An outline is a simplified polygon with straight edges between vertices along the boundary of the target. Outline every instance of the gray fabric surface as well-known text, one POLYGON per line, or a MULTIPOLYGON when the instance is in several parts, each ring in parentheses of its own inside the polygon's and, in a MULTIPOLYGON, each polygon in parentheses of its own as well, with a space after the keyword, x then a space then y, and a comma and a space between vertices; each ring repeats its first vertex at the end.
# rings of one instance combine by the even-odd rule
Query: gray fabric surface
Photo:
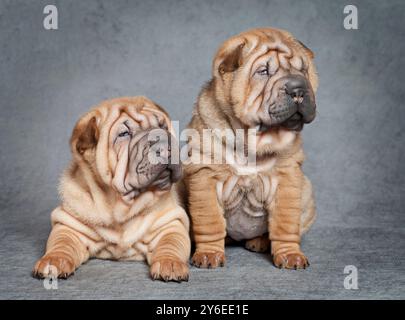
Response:
POLYGON ((239 247, 229 247, 226 252, 228 261, 226 267, 214 270, 205 270, 192 267, 188 283, 166 283, 149 280, 147 265, 141 262, 120 262, 92 260, 78 269, 75 275, 67 280, 58 280, 58 290, 45 290, 42 281, 30 278, 29 273, 30 269, 42 252, 41 250, 46 239, 46 228, 37 228, 36 232, 9 233, 2 241, 9 244, 1 247, 3 273, 0 278, 1 298, 12 299, 192 299, 367 299, 404 299, 404 248, 400 241, 404 236, 403 231, 399 229, 333 227, 314 228, 303 241, 303 249, 310 259, 311 265, 307 270, 279 270, 271 264, 269 255, 253 253, 239 247), (343 285, 344 276, 343 271, 346 265, 355 265, 358 269, 358 290, 346 290, 343 285))
POLYGON ((202 298, 276 298, 311 299, 405 298, 404 232, 405 214, 404 102, 405 46, 402 27, 405 19, 404 1, 356 1, 359 11, 359 30, 347 31, 342 27, 344 1, 256 1, 192 1, 52 1, 59 8, 59 31, 46 31, 42 26, 43 8, 49 1, 1 0, 0 5, 0 222, 0 298, 39 298, 43 299, 64 298, 134 298, 202 298), (315 122, 303 130, 306 155, 305 172, 313 183, 317 199, 318 221, 303 240, 303 249, 310 259, 311 267, 304 271, 280 271, 272 266, 267 256, 232 247, 227 250, 228 265, 223 269, 206 271, 192 268, 190 282, 181 284, 152 282, 143 263, 92 261, 81 267, 73 278, 59 282, 59 290, 46 291, 41 282, 30 277, 30 270, 43 251, 50 227, 49 214, 57 204, 57 180, 70 158, 68 140, 75 121, 91 106, 106 98, 124 95, 146 95, 166 107, 174 120, 179 120, 182 129, 190 118, 192 107, 201 86, 210 76, 211 60, 219 44, 228 37, 246 29, 259 26, 286 28, 315 52, 320 79, 317 101, 319 113, 315 122), (346 265, 356 265, 359 271, 359 289, 350 291, 343 288, 343 270, 346 265))

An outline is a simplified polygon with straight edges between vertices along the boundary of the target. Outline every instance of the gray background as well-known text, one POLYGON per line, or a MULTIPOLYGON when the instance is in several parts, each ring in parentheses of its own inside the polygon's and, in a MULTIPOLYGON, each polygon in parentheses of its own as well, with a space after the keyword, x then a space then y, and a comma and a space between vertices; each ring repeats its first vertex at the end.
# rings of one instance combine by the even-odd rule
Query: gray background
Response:
POLYGON ((1 152, 0 181, 1 224, 0 229, 0 298, 130 298, 257 298, 334 298, 405 298, 404 232, 405 174, 404 99, 405 48, 404 37, 405 5, 403 1, 354 1, 359 9, 359 30, 347 31, 342 26, 344 6, 352 1, 123 1, 10 1, 0 0, 0 148, 1 152), (79 269, 73 278, 59 282, 59 290, 45 291, 41 282, 30 277, 31 268, 43 251, 50 228, 49 213, 58 204, 57 191, 58 177, 70 159, 68 140, 75 121, 93 105, 104 99, 124 95, 146 95, 166 107, 174 120, 180 120, 183 128, 190 118, 193 104, 203 83, 210 79, 211 58, 222 41, 246 29, 260 26, 286 28, 315 52, 320 79, 317 100, 319 115, 315 122, 303 130, 307 158, 305 170, 315 186, 319 219, 301 244, 312 266, 306 271, 287 271, 274 268, 267 255, 254 254, 237 247, 227 249, 228 265, 222 269, 208 271, 191 268, 191 282, 181 284, 153 282, 149 280, 147 266, 142 263, 126 263, 94 260, 79 269), (59 31, 46 31, 42 25, 44 5, 56 4, 59 10, 59 31), (345 265, 356 265, 359 272, 359 290, 345 290, 343 286, 345 265))

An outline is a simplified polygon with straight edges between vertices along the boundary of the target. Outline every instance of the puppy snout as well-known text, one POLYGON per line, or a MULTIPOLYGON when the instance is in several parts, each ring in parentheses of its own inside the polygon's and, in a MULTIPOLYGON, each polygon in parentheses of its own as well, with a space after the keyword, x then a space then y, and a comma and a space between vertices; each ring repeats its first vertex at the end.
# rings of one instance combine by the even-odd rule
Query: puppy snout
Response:
POLYGON ((299 104, 303 102, 305 96, 309 88, 308 82, 303 76, 297 75, 293 75, 289 76, 286 83, 285 84, 285 89, 287 94, 292 97, 294 102, 299 103, 299 104))
POLYGON ((175 138, 167 131, 159 131, 157 136, 151 138, 150 142, 150 147, 149 152, 151 152, 150 159, 151 166, 155 166, 156 170, 164 170, 155 182, 160 188, 164 189, 172 183, 177 181, 181 178, 182 174, 182 170, 179 158, 179 147, 177 142, 175 138))
POLYGON ((294 102, 298 103, 302 103, 303 101, 304 96, 305 92, 302 88, 295 88, 290 94, 294 101, 294 102))
POLYGON ((300 129, 303 123, 309 123, 314 120, 316 113, 316 107, 314 93, 309 80, 302 75, 290 74, 279 79, 276 84, 278 89, 278 95, 274 104, 269 109, 269 113, 272 125, 279 124, 289 128, 300 129))

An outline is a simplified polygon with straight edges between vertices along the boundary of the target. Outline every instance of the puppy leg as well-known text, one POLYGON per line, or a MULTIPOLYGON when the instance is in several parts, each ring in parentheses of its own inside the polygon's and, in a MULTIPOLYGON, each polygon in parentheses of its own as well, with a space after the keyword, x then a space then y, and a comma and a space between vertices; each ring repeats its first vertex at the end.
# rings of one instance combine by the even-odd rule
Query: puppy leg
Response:
POLYGON ((33 271, 33 276, 39 278, 44 278, 49 276, 53 276, 61 278, 66 278, 73 274, 76 268, 89 259, 89 253, 86 247, 71 228, 57 223, 53 228, 48 239, 46 253, 35 265, 33 271))
POLYGON ((225 265, 225 247, 226 225, 222 209, 218 203, 216 189, 216 181, 209 177, 209 172, 202 170, 192 176, 188 182, 189 202, 189 207, 192 223, 194 238, 196 246, 196 250, 192 258, 192 264, 198 267, 205 268, 214 268, 225 265))
POLYGON ((299 165, 297 164, 279 168, 279 182, 273 207, 270 211, 270 224, 269 228, 270 232, 271 250, 275 266, 282 268, 295 269, 306 268, 309 264, 307 259, 300 249, 300 223, 302 211, 302 194, 304 182, 304 176, 299 165))
POLYGON ((182 227, 179 231, 168 231, 159 241, 152 254, 152 257, 150 263, 150 274, 153 280, 157 279, 167 281, 188 281, 189 275, 188 260, 190 253, 190 240, 186 228, 182 227))
POLYGON ((304 182, 302 196, 302 205, 303 211, 301 216, 300 231, 301 235, 308 231, 314 222, 316 217, 316 211, 314 198, 313 193, 312 185, 309 179, 304 176, 304 182))
POLYGON ((261 252, 266 252, 269 250, 270 244, 269 236, 267 233, 263 235, 246 241, 245 244, 245 248, 251 251, 256 252, 263 253, 261 252))

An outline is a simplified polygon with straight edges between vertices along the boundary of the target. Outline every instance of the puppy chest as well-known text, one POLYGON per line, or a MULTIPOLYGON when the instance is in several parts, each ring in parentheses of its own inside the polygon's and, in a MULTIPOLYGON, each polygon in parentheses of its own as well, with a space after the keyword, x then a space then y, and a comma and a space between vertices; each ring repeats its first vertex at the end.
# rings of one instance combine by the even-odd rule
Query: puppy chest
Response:
POLYGON ((97 253, 97 257, 99 258, 117 260, 144 260, 149 248, 140 242, 137 242, 129 244, 121 239, 116 242, 109 241, 109 242, 106 241, 102 247, 102 249, 97 253))
POLYGON ((227 228, 227 235, 236 240, 251 239, 265 234, 268 230, 268 208, 273 200, 277 184, 277 179, 268 175, 260 174, 255 175, 231 176, 224 181, 217 183, 217 194, 219 203, 223 207, 227 228))
POLYGON ((98 252, 97 257, 106 259, 123 260, 144 260, 145 257, 149 250, 149 246, 143 242, 144 238, 147 233, 147 227, 141 224, 136 223, 137 218, 131 223, 109 228, 101 228, 97 230, 103 239, 102 249, 98 252))
POLYGON ((123 247, 119 245, 113 244, 108 244, 99 252, 97 256, 98 258, 116 260, 144 260, 145 254, 146 253, 136 248, 132 247, 123 247))

